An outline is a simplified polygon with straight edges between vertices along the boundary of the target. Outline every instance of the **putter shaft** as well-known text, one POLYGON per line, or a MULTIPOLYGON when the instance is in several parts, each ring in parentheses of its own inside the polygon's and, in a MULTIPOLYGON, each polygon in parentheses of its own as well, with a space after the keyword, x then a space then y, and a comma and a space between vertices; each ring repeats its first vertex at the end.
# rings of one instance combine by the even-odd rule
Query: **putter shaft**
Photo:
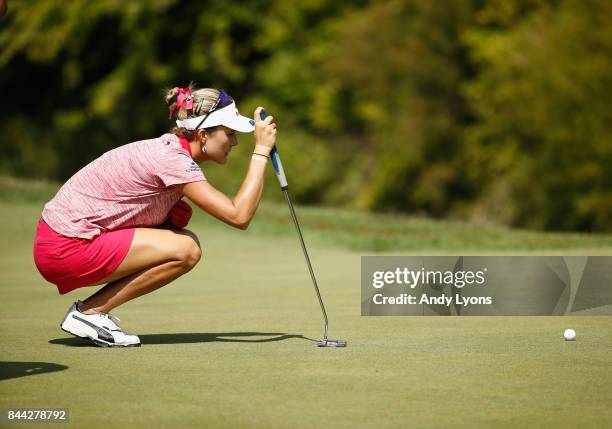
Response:
POLYGON ((310 274, 316 293, 323 314, 324 320, 324 340, 326 341, 328 338, 328 320, 325 308, 320 293, 315 276, 308 254, 302 235, 297 218, 288 193, 288 189, 283 189, 283 192, 287 201, 290 211, 291 217, 298 234, 301 245, 308 267, 310 274))

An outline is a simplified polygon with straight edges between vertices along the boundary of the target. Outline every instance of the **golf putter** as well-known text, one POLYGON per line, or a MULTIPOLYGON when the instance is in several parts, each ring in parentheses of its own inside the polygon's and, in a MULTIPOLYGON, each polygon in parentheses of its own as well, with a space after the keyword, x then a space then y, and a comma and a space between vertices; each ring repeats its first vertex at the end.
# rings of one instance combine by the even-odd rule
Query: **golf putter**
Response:
MULTIPOLYGON (((315 276, 307 251, 296 215, 288 193, 288 185, 277 148, 274 146, 269 154, 282 191, 288 204, 292 220, 296 229, 307 264, 314 287, 322 312, 324 320, 324 337, 316 343, 318 347, 346 347, 347 343, 345 340, 334 340, 328 339, 328 319, 321 295, 317 284, 315 276)), ((261 120, 264 120, 267 116, 263 108, 260 113, 261 120)))

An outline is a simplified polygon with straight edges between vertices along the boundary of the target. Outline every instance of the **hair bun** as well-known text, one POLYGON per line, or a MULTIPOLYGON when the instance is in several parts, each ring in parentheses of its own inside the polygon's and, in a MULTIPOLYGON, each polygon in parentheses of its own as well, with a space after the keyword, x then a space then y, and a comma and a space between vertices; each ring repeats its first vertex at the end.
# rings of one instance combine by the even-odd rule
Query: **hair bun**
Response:
POLYGON ((176 103, 178 94, 179 94, 179 89, 178 87, 174 87, 166 92, 165 101, 168 107, 169 107, 174 103, 176 103))

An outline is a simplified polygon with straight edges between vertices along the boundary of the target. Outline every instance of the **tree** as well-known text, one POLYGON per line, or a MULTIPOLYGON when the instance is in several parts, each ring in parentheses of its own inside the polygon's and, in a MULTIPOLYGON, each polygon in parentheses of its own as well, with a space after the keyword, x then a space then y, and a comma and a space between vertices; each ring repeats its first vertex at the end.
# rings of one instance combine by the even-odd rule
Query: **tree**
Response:
POLYGON ((470 170, 475 182, 483 185, 474 211, 499 222, 535 228, 570 230, 612 230, 612 126, 610 105, 604 94, 612 93, 612 4, 604 0, 570 1, 547 4, 505 32, 475 33, 471 35, 471 51, 480 67, 478 77, 465 88, 478 119, 467 131, 470 170))

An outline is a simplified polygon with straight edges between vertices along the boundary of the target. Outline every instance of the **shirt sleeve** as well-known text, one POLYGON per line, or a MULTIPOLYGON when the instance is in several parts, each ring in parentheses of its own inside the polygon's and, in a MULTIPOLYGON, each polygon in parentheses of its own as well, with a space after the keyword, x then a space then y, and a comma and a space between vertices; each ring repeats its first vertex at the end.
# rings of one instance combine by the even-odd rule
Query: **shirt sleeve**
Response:
POLYGON ((161 181, 165 187, 169 187, 175 185, 188 183, 206 180, 206 179, 199 165, 185 152, 179 149, 172 149, 164 156, 160 157, 157 164, 155 174, 161 181))

